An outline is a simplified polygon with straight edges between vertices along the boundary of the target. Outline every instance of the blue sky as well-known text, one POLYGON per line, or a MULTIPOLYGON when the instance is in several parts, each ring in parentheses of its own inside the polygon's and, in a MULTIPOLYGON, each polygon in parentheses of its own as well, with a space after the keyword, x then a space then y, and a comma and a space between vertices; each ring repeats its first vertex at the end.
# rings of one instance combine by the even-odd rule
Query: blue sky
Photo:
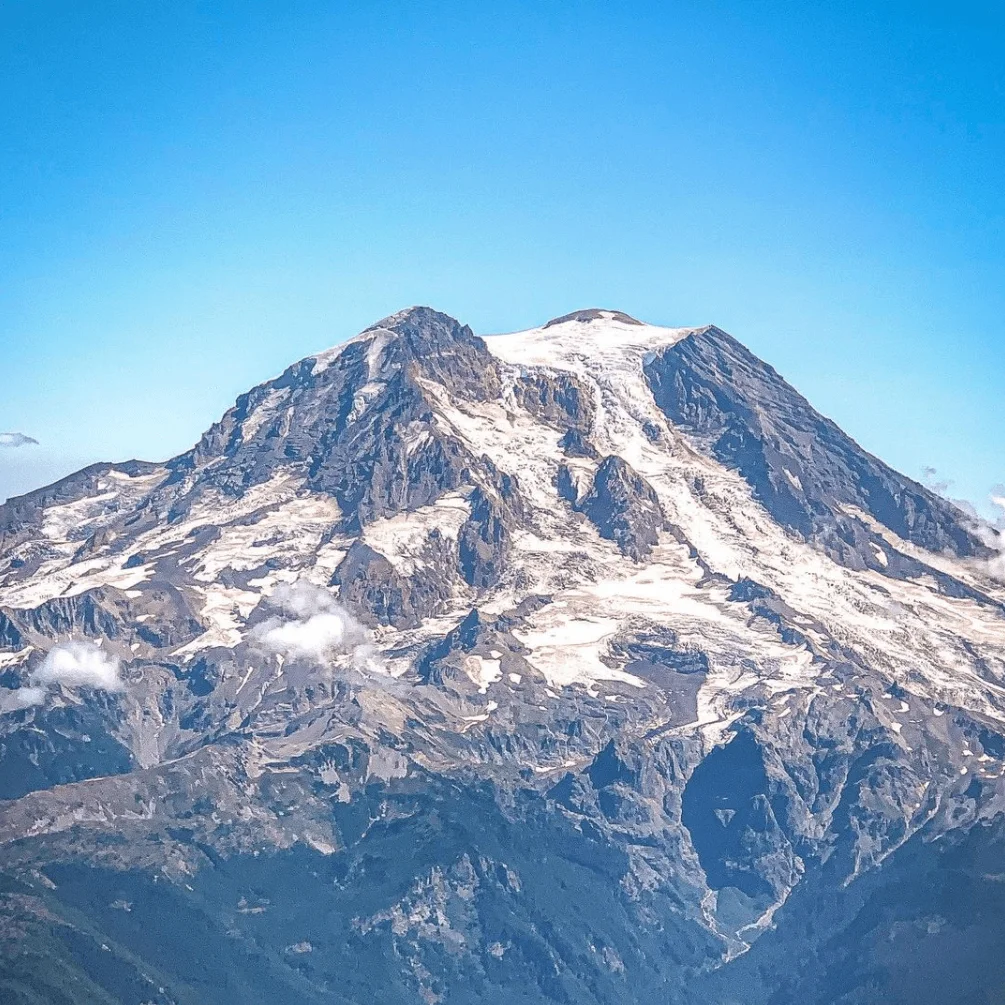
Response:
POLYGON ((486 332, 524 328, 583 306, 610 306, 659 324, 717 323, 741 339, 868 448, 913 477, 932 466, 953 494, 982 503, 1005 476, 1001 405, 1005 374, 1005 9, 1000 4, 701 2, 620 3, 172 2, 81 3, 10 0, 0 16, 0 432, 24 432, 39 444, 0 445, 0 499, 99 459, 165 458, 186 449, 239 393, 306 354, 336 343, 403 305, 428 302, 486 332))

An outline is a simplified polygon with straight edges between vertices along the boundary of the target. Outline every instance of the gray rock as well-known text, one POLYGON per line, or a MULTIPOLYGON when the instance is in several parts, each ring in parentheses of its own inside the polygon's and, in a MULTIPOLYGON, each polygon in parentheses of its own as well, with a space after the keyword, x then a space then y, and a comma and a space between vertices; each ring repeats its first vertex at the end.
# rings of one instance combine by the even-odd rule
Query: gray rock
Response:
POLYGON ((436 615, 450 595, 453 577, 451 567, 456 560, 450 545, 434 534, 429 542, 430 561, 423 577, 414 579, 400 575, 386 558, 361 541, 354 542, 332 578, 332 584, 340 587, 340 600, 364 623, 393 625, 399 628, 415 627, 425 618, 436 615))
POLYGON ((540 372, 521 375, 514 385, 514 396, 521 406, 541 421, 561 430, 571 443, 578 444, 589 434, 594 419, 595 405, 589 389, 572 374, 554 374, 540 372))
POLYGON ((651 552, 667 522, 658 498, 651 485, 622 458, 608 455, 600 464, 594 477, 591 490, 578 505, 578 509, 585 514, 596 527, 602 537, 615 541, 623 553, 637 561, 641 561, 651 552))

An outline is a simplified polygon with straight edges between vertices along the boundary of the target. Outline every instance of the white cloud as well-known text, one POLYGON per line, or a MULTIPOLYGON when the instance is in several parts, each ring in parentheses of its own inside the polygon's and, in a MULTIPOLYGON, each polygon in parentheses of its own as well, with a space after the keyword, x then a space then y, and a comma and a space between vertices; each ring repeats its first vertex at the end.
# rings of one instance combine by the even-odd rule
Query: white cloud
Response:
POLYGON ((62 684, 69 687, 85 687, 109 691, 120 691, 123 686, 119 673, 118 660, 108 655, 96 645, 88 642, 72 641, 54 646, 47 654, 43 662, 31 675, 30 687, 48 687, 62 684))
POLYGON ((931 466, 925 466, 922 470, 922 482, 929 490, 945 498, 950 487, 954 484, 952 480, 940 478, 937 469, 931 466))
POLYGON ((974 531, 983 544, 995 554, 982 565, 986 572, 996 581, 1005 583, 1005 486, 995 486, 990 497, 991 504, 1000 511, 998 516, 992 520, 984 520, 970 507, 970 514, 974 521, 974 531))
POLYGON ((325 613, 344 612, 344 609, 330 592, 305 581, 299 581, 292 584, 279 584, 268 598, 269 605, 297 618, 302 619, 325 613))
POLYGON ((40 704, 43 702, 47 692, 45 688, 33 686, 22 686, 15 691, 14 697, 17 704, 22 707, 28 707, 40 704))
POLYGON ((1000 511, 993 525, 998 531, 1005 531, 1005 486, 996 486, 990 498, 993 505, 1000 511))
POLYGON ((986 544, 998 553, 989 561, 989 571, 991 576, 998 581, 1005 583, 1005 489, 998 485, 991 496, 991 502, 1000 512, 996 519, 987 525, 987 531, 983 536, 986 544))
POLYGON ((29 445, 37 445, 38 441, 32 437, 20 432, 8 432, 6 433, 0 433, 0 447, 14 448, 29 445))
POLYGON ((363 638, 358 631, 358 625, 346 613, 319 613, 302 620, 283 622, 273 618, 269 628, 259 635, 259 640, 265 647, 292 657, 302 656, 322 659, 335 652, 346 651, 354 639, 361 643, 363 638))
POLYGON ((27 683, 16 691, 15 701, 23 707, 41 704, 50 690, 60 685, 73 688, 81 687, 107 691, 121 691, 124 685, 119 673, 119 661, 106 653, 95 643, 77 641, 69 641, 55 645, 46 655, 42 663, 31 674, 27 683))
POLYGON ((974 565, 998 582, 1005 583, 1005 485, 996 485, 991 491, 988 502, 1000 512, 992 519, 985 518, 973 503, 965 499, 953 498, 947 493, 953 482, 949 480, 939 479, 937 469, 926 465, 923 469, 923 482, 927 488, 945 498, 952 503, 966 516, 968 528, 993 554, 990 558, 978 561, 974 565))
POLYGON ((329 663, 339 654, 351 654, 354 667, 362 672, 383 672, 384 668, 367 629, 339 604, 330 592, 305 582, 280 585, 268 599, 267 604, 281 613, 264 621, 253 630, 252 639, 258 646, 289 659, 303 658, 322 663, 329 663))
POLYGON ((355 647, 353 651, 354 666, 361 672, 369 674, 380 674, 384 675, 388 673, 387 667, 378 649, 372 643, 366 642, 355 647))

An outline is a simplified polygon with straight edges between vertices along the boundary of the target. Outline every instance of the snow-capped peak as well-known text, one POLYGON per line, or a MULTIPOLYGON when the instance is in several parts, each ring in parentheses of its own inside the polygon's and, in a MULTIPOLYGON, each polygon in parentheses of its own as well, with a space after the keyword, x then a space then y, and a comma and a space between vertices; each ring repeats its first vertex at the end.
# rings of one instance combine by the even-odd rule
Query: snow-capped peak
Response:
POLYGON ((542 326, 519 332, 486 336, 486 342, 490 351, 503 361, 517 365, 563 367, 572 359, 583 356, 600 359, 608 357, 614 362, 628 354, 636 355, 673 345, 689 335, 704 330, 707 326, 677 328, 652 325, 637 320, 622 312, 611 310, 590 309, 571 313, 547 322, 542 326))
MULTIPOLYGON (((869 456, 762 362, 721 329, 650 326, 616 310, 577 310, 531 330, 481 339, 464 324, 429 308, 408 308, 243 395, 192 451, 163 465, 100 465, 0 508, 0 850, 23 895, 0 898, 0 929, 27 933, 20 973, 34 973, 37 947, 91 945, 81 959, 137 960, 160 981, 164 959, 149 959, 150 923, 196 924, 222 947, 251 945, 310 998, 275 984, 269 1000, 329 1001, 334 977, 363 961, 384 960, 347 993, 383 1001, 432 1001, 470 975, 486 1001, 554 1001, 547 988, 595 1005, 665 999, 673 984, 727 969, 766 929, 810 960, 841 937, 867 962, 875 949, 852 912, 903 903, 887 930, 909 968, 917 898, 905 897, 902 865, 883 889, 883 861, 928 863, 933 875, 961 876, 959 848, 983 840, 991 862, 1001 846, 1005 780, 1005 592, 987 573, 993 551, 953 506, 869 456), (49 674, 69 645, 115 675, 49 674), (109 889, 141 890, 144 872, 158 884, 154 897, 108 903, 109 889), (565 954, 588 984, 554 984, 554 961, 565 954), (44 870, 70 856, 74 880, 57 885, 44 870), (511 994, 519 968, 531 968, 530 994, 511 994), (100 867, 86 901, 79 896, 88 863, 100 867), (299 919, 290 907, 310 889, 299 919)), ((966 945, 975 927, 964 896, 952 945, 966 945)), ((770 998, 698 993, 681 1003, 770 998)), ((756 968, 774 973, 778 956, 760 955, 756 968)))

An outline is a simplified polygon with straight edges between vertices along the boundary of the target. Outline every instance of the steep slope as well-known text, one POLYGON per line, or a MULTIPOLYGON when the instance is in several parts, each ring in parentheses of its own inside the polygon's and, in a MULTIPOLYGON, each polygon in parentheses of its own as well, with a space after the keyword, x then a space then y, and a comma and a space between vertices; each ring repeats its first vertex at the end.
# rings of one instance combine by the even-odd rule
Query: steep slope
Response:
POLYGON ((972 1001, 1001 989, 1001 926, 981 927, 932 879, 951 869, 985 918, 995 917, 1005 766, 1005 590, 989 576, 987 537, 951 505, 864 452, 766 366, 718 328, 660 329, 613 311, 579 311, 527 332, 483 338, 430 308, 410 308, 247 393, 189 452, 165 464, 102 465, 0 507, 0 799, 0 989, 13 1002, 614 1002, 937 1002, 951 985, 972 1001), (964 941, 969 948, 933 982, 910 962, 964 941))
POLYGON ((768 366, 715 326, 662 351, 646 363, 645 371, 656 402, 675 426, 691 435, 711 455, 746 479, 756 497, 780 524, 823 545, 831 556, 856 568, 890 569, 877 557, 881 544, 871 523, 875 520, 902 538, 930 551, 962 557, 989 556, 988 550, 977 535, 961 523, 959 512, 949 503, 870 456, 830 421, 821 416, 768 366))

